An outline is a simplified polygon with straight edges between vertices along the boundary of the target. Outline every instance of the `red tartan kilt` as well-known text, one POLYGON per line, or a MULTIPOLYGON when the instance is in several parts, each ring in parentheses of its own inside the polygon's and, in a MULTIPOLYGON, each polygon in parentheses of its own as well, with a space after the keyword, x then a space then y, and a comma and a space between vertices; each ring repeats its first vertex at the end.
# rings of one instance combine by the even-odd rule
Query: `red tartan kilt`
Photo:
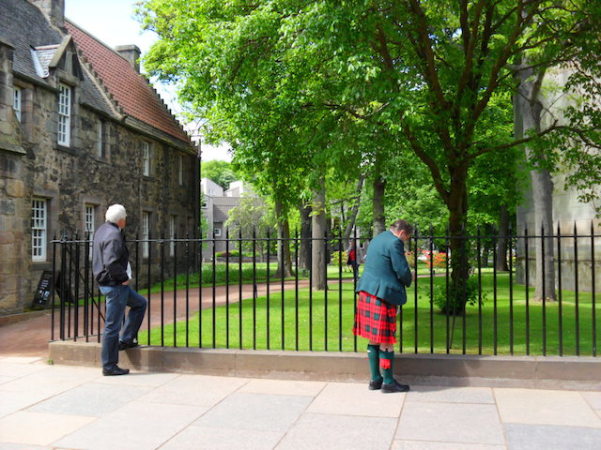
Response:
POLYGON ((355 335, 363 337, 375 342, 387 344, 396 344, 396 321, 398 306, 390 304, 364 291, 360 291, 358 295, 357 306, 353 331, 355 335))

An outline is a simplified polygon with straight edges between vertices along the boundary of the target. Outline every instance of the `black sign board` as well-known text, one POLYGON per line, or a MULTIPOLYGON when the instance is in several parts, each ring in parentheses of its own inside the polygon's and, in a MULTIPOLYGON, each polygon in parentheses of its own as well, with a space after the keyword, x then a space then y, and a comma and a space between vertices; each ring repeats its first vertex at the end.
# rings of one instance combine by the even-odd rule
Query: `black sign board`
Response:
POLYGON ((41 275, 34 297, 32 307, 43 307, 47 306, 50 300, 54 287, 53 276, 53 272, 48 270, 44 270, 41 275))

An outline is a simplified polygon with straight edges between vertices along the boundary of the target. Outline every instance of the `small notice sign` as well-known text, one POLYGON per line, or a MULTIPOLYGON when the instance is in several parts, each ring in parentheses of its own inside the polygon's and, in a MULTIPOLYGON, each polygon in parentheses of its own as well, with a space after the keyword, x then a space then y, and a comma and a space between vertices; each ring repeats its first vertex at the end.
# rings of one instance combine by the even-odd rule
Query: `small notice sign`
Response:
POLYGON ((33 307, 44 307, 48 306, 54 287, 53 272, 48 270, 44 270, 41 275, 34 297, 33 302, 33 307))

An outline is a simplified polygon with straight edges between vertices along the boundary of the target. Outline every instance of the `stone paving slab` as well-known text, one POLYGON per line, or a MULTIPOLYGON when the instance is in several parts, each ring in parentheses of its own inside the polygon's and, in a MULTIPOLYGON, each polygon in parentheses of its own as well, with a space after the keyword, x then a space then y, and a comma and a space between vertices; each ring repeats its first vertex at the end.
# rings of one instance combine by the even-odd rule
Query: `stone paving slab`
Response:
POLYGON ((586 401, 591 405, 591 407, 597 410, 601 411, 601 392, 582 392, 581 394, 586 401))
POLYGON ((476 404, 442 403, 426 402, 428 403, 407 402, 403 409, 395 439, 404 440, 414 440, 499 445, 504 444, 503 431, 495 405, 476 404))
POLYGON ((317 414, 307 413, 293 426, 282 441, 276 448, 280 450, 295 450, 299 449, 310 450, 336 449, 345 450, 353 449, 362 450, 378 450, 388 448, 392 441, 397 421, 393 418, 379 417, 362 417, 327 414, 317 414))
POLYGON ((454 443, 449 443, 430 441, 405 441, 395 440, 391 446, 391 450, 503 450, 507 448, 503 445, 490 445, 476 444, 454 443))
POLYGON ((193 424, 196 426, 222 428, 228 428, 233 427, 237 429, 284 432, 296 421, 311 402, 311 398, 304 396, 294 396, 259 394, 241 393, 236 392, 229 396, 193 424))
POLYGON ((165 444, 161 446, 161 450, 169 450, 228 449, 261 450, 269 450, 274 448, 284 435, 284 432, 265 431, 230 428, 222 428, 190 426, 165 444))
POLYGON ((50 397, 48 395, 34 391, 30 392, 22 392, 2 391, 0 388, 0 417, 2 417, 27 408, 50 397))
POLYGON ((40 445, 42 446, 50 444, 66 435, 75 431, 95 420, 93 417, 73 416, 39 413, 20 411, 0 419, 0 442, 40 445))
POLYGON ((154 403, 165 403, 207 407, 211 407, 221 401, 230 394, 249 381, 245 379, 196 375, 183 375, 170 380, 143 397, 143 400, 154 403))
POLYGON ((88 416, 102 416, 108 414, 147 393, 149 388, 140 386, 124 385, 120 386, 97 383, 88 383, 60 394, 33 406, 29 410, 35 412, 43 412, 57 414, 64 414, 88 416))
POLYGON ((495 404, 492 388, 476 387, 455 387, 449 390, 449 387, 425 386, 414 386, 411 391, 407 393, 406 402, 439 402, 462 403, 472 403, 495 404))
POLYGON ((100 369, 91 369, 96 371, 96 377, 95 382, 103 383, 113 385, 121 385, 125 384, 152 387, 157 387, 165 384, 175 379, 181 375, 174 373, 152 373, 136 372, 134 371, 125 377, 121 376, 113 376, 105 377, 101 375, 100 369))
POLYGON ((571 427, 540 425, 508 424, 505 427, 510 450, 533 450, 537 449, 552 450, 595 450, 601 448, 601 430, 592 428, 582 427, 571 427))
POLYGON ((496 401, 502 421, 506 423, 513 423, 570 426, 579 426, 601 428, 601 420, 591 407, 578 392, 548 390, 508 389, 500 388, 495 390, 496 401))
POLYGON ((325 382, 283 380, 255 379, 249 381, 238 390, 241 392, 263 394, 291 395, 298 396, 316 396, 323 390, 326 385, 325 382))
POLYGON ((165 404, 160 407, 144 402, 135 401, 95 421, 53 444, 57 447, 87 449, 133 449, 137 450, 157 448, 189 425, 207 410, 206 408, 165 404))
POLYGON ((322 390, 308 409, 309 413, 367 416, 386 417, 398 417, 402 407, 406 394, 382 394, 381 391, 369 391, 367 382, 362 384, 350 383, 328 383, 326 387, 322 390))

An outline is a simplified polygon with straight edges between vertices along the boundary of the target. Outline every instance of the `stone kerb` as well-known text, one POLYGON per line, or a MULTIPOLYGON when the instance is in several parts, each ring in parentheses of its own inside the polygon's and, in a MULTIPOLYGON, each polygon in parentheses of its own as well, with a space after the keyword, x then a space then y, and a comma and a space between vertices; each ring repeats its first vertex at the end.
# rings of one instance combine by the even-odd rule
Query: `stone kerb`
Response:
MULTIPOLYGON (((120 365, 137 370, 262 378, 331 381, 364 381, 370 376, 364 353, 266 351, 184 348, 142 347, 120 353, 120 365)), ((597 390, 601 390, 601 359, 589 357, 524 357, 461 355, 429 355, 397 354, 395 358, 395 371, 400 380, 412 383, 459 386, 505 386, 597 390)), ((68 341, 56 341, 49 344, 49 357, 54 363, 71 365, 100 366, 100 344, 68 341)))

